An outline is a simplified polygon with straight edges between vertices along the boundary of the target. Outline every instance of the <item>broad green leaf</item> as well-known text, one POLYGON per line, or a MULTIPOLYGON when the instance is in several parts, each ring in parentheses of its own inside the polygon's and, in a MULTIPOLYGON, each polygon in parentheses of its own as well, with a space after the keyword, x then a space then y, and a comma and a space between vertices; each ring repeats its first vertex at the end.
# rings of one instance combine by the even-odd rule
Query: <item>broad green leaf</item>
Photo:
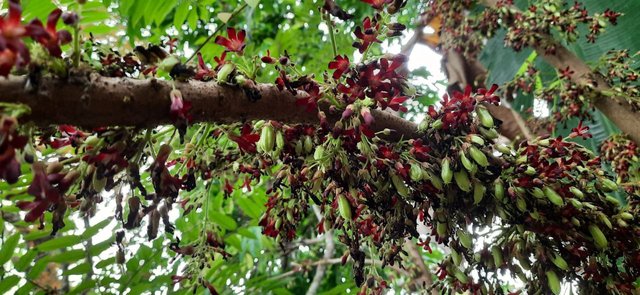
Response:
POLYGON ((173 23, 176 28, 180 29, 186 20, 187 17, 189 12, 189 5, 190 7, 189 1, 182 1, 182 2, 177 8, 175 14, 174 13, 173 23))
POLYGON ((86 290, 88 290, 95 287, 96 286, 96 282, 93 280, 83 280, 83 281, 69 292, 69 294, 78 294, 86 290))
POLYGON ((0 249, 0 266, 1 266, 5 263, 10 260, 13 255, 18 244, 20 239, 20 233, 17 233, 17 232, 12 235, 6 239, 4 243, 0 249))
POLYGON ((111 247, 115 240, 113 237, 109 239, 94 245, 89 249, 89 251, 92 256, 96 256, 103 252, 109 248, 111 247))
POLYGON ((49 262, 47 258, 43 258, 39 260, 38 260, 34 265, 29 271, 27 274, 27 277, 32 280, 37 278, 46 268, 49 262))
POLYGON ((259 219, 264 209, 264 206, 262 206, 251 199, 249 198, 240 197, 236 199, 235 200, 235 201, 240 208, 245 214, 254 219, 259 219))
POLYGON ((209 216, 211 220, 223 228, 224 228, 228 230, 235 230, 237 227, 237 223, 230 217, 221 213, 215 212, 210 212, 210 216, 209 216))
POLYGON ((193 30, 197 29, 198 19, 199 21, 198 16, 197 9, 191 9, 189 14, 187 20, 189 27, 193 30))
POLYGON ((35 247, 41 251, 49 251, 62 248, 69 247, 75 245, 79 243, 83 240, 81 236, 73 235, 64 236, 55 238, 42 243, 35 247))
POLYGON ((12 275, 13 276, 6 277, 2 280, 0 282, 0 294, 8 294, 7 291, 8 291, 19 283, 20 279, 18 276, 12 275))

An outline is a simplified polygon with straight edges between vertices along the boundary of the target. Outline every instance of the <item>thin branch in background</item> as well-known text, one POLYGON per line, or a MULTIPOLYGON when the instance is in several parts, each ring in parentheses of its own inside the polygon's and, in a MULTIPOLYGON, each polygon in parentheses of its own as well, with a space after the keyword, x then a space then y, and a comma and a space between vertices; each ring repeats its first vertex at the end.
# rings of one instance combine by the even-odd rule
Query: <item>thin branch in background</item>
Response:
MULTIPOLYGON (((90 267, 88 272, 85 275, 84 281, 89 281, 91 280, 94 273, 93 270, 93 258, 90 250, 93 246, 92 241, 92 237, 89 237, 86 242, 85 245, 86 252, 86 256, 85 258, 87 263, 90 267)), ((91 225, 90 226, 89 214, 85 214, 83 217, 84 225, 84 229, 87 230, 91 225)), ((90 290, 86 290, 81 294, 88 294, 90 290)))
MULTIPOLYGON (((312 281, 305 295, 315 295, 317 292, 323 279, 327 269, 327 265, 322 265, 316 266, 316 272, 312 281)), ((324 232, 324 238, 326 242, 324 252, 323 259, 327 260, 334 256, 335 250, 335 244, 333 239, 333 235, 332 231, 328 230, 324 232)), ((312 208, 319 222, 322 222, 322 215, 319 206, 313 204, 312 208)))

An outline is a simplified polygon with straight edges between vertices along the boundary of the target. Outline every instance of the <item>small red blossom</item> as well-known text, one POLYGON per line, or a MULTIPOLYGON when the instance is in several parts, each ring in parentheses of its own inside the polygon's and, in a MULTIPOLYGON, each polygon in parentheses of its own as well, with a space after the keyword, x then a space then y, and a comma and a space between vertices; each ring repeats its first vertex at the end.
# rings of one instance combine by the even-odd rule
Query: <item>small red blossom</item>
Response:
POLYGON ((215 40, 216 44, 226 47, 226 51, 235 52, 241 56, 246 45, 245 40, 246 33, 243 29, 238 32, 233 28, 227 28, 227 34, 228 38, 223 37, 218 35, 215 40))
POLYGON ((575 72, 573 70, 572 71, 568 65, 565 69, 561 70, 560 69, 560 74, 561 78, 565 79, 570 80, 572 76, 575 72))
POLYGON ((376 9, 377 10, 382 10, 384 7, 384 5, 388 4, 393 2, 393 0, 360 0, 372 6, 372 8, 376 9))
POLYGON ((205 63, 200 52, 198 52, 197 55, 198 59, 198 63, 196 73, 194 77, 195 80, 206 81, 212 80, 215 76, 215 72, 210 69, 205 63))
POLYGON ((342 56, 339 55, 335 57, 334 61, 329 62, 328 68, 334 70, 336 70, 335 71, 332 76, 334 79, 338 79, 349 69, 350 63, 349 59, 346 55, 342 56))
POLYGON ((354 47, 358 48, 360 53, 364 53, 364 52, 373 42, 382 43, 378 38, 377 40, 378 32, 380 26, 377 22, 373 21, 368 17, 363 20, 363 24, 362 29, 360 26, 356 27, 354 34, 355 34, 357 38, 361 40, 353 44, 354 47))
POLYGON ((492 104, 497 105, 499 104, 500 100, 499 96, 495 95, 494 92, 498 89, 498 85, 497 84, 493 84, 491 88, 489 90, 482 88, 478 89, 476 92, 478 96, 477 99, 478 101, 485 102, 492 104))
POLYGON ((267 50, 267 55, 262 57, 261 60, 263 62, 269 64, 274 64, 276 63, 276 59, 271 56, 270 51, 271 50, 267 50))
POLYGON ((175 89, 170 92, 171 105, 170 106, 170 113, 173 119, 179 121, 183 121, 187 123, 191 120, 191 115, 188 113, 191 108, 191 103, 184 100, 180 91, 175 89))
POLYGON ((317 110, 317 103, 321 97, 320 89, 318 85, 314 83, 315 84, 306 84, 304 89, 307 94, 307 96, 300 98, 296 100, 296 104, 300 106, 305 106, 306 111, 311 113, 317 110))
POLYGON ((36 19, 31 22, 27 27, 32 38, 37 42, 43 45, 53 57, 61 57, 62 51, 60 46, 69 43, 72 38, 70 33, 66 30, 62 30, 58 31, 56 28, 57 23, 62 13, 61 9, 56 9, 49 14, 46 29, 40 20, 36 19))
POLYGON ((577 127, 573 128, 571 133, 569 134, 569 138, 583 137, 581 138, 586 139, 593 137, 591 136, 593 135, 589 133, 589 127, 587 126, 582 126, 583 121, 580 121, 577 127))
POLYGON ((20 165, 17 159, 16 149, 22 149, 27 142, 27 138, 23 136, 18 135, 17 130, 17 123, 16 119, 12 117, 0 116, 0 179, 4 180, 10 184, 16 183, 21 173, 20 170, 20 165))
POLYGON ((617 25, 617 18, 622 15, 621 13, 613 11, 609 9, 606 9, 603 14, 603 16, 607 18, 611 24, 616 25, 617 25))
POLYGON ((28 35, 28 31, 26 27, 21 24, 21 14, 22 10, 18 2, 19 1, 12 0, 8 2, 9 8, 9 13, 4 17, 0 17, 0 75, 7 76, 12 68, 16 65, 21 66, 27 64, 30 60, 28 51, 21 38, 28 35))
POLYGON ((47 175, 45 165, 42 163, 35 163, 32 165, 33 175, 33 181, 26 191, 36 198, 32 201, 20 201, 16 204, 21 210, 30 210, 25 216, 25 222, 32 222, 41 217, 46 210, 53 206, 63 205, 65 203, 63 196, 75 179, 74 177, 65 177, 65 174, 51 174, 47 175))
POLYGON ((256 152, 256 142, 260 139, 260 135, 257 133, 252 133, 252 128, 248 123, 242 126, 240 137, 234 134, 230 134, 229 137, 232 140, 237 143, 241 151, 243 152, 252 154, 256 152))

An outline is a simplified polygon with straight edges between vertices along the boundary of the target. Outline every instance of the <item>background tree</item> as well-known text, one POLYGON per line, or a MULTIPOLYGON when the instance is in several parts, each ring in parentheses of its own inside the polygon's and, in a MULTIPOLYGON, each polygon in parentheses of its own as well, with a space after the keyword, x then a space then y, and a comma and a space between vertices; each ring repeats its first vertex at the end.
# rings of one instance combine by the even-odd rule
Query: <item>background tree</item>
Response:
POLYGON ((0 179, 1 204, 0 291, 23 293, 130 293, 177 292, 310 294, 381 293, 387 289, 436 292, 441 290, 501 293, 599 292, 630 294, 637 292, 640 269, 638 210, 638 141, 637 38, 633 38, 634 3, 539 1, 233 1, 54 1, 6 1, 0 31, 0 107, 0 179), (438 88, 423 81, 431 75, 423 69, 409 70, 406 55, 388 53, 396 47, 409 54, 417 44, 425 44, 442 53, 450 92, 438 102, 438 88), (416 125, 407 119, 426 117, 416 125))

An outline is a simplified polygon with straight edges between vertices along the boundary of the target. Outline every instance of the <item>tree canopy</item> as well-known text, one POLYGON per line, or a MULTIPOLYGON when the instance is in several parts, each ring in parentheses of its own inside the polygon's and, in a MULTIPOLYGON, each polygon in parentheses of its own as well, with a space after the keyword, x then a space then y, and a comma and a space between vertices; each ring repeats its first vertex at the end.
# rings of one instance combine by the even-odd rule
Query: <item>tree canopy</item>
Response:
POLYGON ((639 39, 634 20, 640 17, 639 2, 536 0, 290 0, 168 0, 146 1, 98 0, 8 0, 0 12, 0 164, 0 293, 32 294, 147 294, 151 293, 272 294, 380 294, 384 293, 475 294, 637 294, 640 289, 640 136, 639 39), (414 68, 411 60, 429 50, 439 53, 447 81, 434 81, 434 69, 414 68))

